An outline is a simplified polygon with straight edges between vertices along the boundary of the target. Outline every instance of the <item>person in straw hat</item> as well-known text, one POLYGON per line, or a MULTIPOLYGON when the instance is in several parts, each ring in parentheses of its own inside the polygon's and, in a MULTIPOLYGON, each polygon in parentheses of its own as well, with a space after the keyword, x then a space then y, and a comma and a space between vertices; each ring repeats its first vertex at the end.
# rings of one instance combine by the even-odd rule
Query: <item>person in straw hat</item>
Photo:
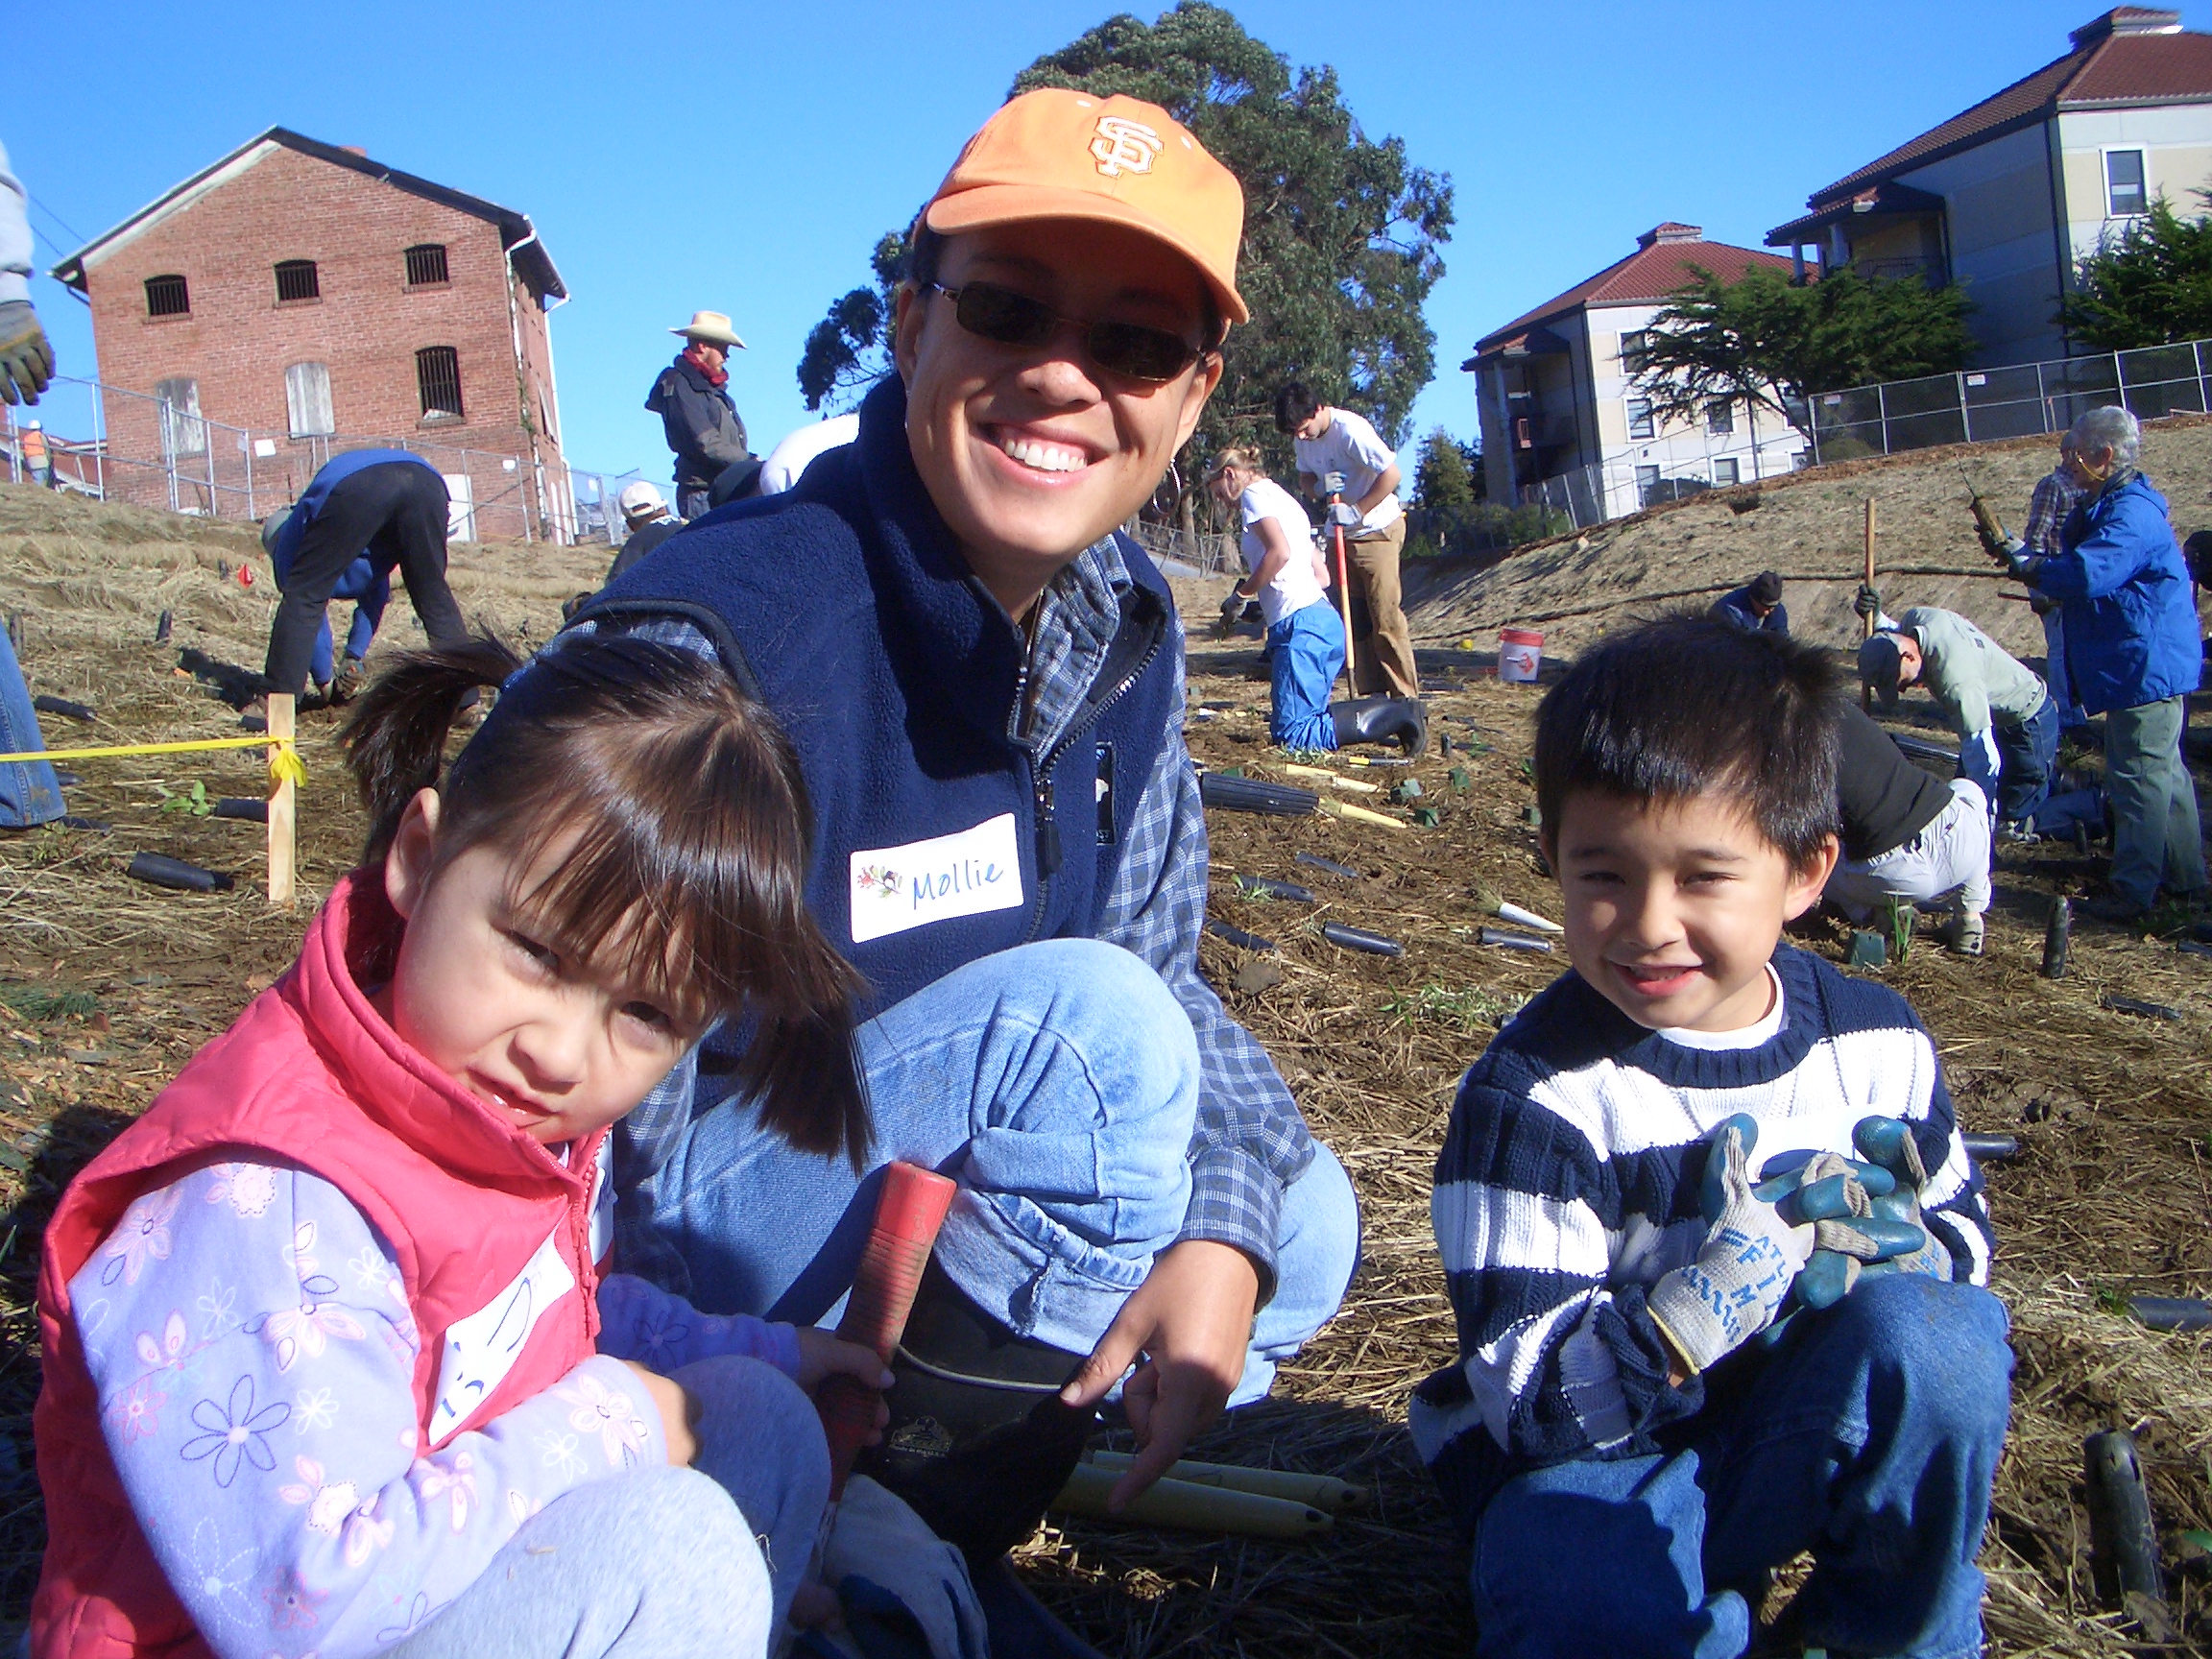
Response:
POLYGON ((684 326, 669 330, 686 341, 685 349, 659 375, 643 406, 662 419, 666 441, 675 457, 674 473, 679 515, 687 520, 709 511, 709 491, 716 477, 733 465, 752 459, 745 427, 726 388, 728 353, 745 348, 726 314, 701 310, 684 326))
MULTIPOLYGON (((1136 99, 1044 88, 1010 100, 973 136, 918 219, 897 300, 895 367, 862 401, 857 439, 814 460, 795 488, 683 533, 685 558, 649 557, 581 612, 575 628, 643 628, 714 655, 775 708, 803 761, 813 815, 808 907, 871 987, 858 1042, 877 1128, 865 1164, 911 1160, 954 1173, 962 1188, 902 1340, 878 1478, 972 1554, 1025 1539, 1080 1452, 1098 1402, 1118 1382, 1141 1450, 1112 1502, 1143 1491, 1224 1406, 1253 1399, 1339 1305, 1358 1255, 1358 1205, 1341 1165, 1311 1137, 1276 1068, 1198 974, 1209 862, 1199 793, 1183 736, 1183 638, 1169 587, 1120 526, 1149 500, 1220 378, 1225 332, 1249 317, 1235 282, 1243 197, 1236 178, 1163 109, 1136 99)), ((878 1184, 841 1160, 788 1153, 760 1131, 750 1094, 778 1064, 735 1025, 710 1039, 630 1121, 617 1161, 617 1255, 646 1271, 693 1284, 704 1306, 822 1318, 849 1285, 878 1184)))

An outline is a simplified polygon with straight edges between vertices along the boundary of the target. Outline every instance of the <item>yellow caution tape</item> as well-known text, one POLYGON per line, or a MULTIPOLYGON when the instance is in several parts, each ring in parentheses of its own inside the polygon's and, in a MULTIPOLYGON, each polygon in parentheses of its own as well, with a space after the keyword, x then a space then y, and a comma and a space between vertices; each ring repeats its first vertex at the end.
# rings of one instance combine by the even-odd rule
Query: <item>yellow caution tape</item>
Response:
POLYGON ((272 782, 288 779, 297 783, 305 781, 307 772, 292 741, 260 734, 236 737, 141 744, 65 748, 0 754, 0 763, 119 757, 262 748, 275 750, 270 761, 272 782))

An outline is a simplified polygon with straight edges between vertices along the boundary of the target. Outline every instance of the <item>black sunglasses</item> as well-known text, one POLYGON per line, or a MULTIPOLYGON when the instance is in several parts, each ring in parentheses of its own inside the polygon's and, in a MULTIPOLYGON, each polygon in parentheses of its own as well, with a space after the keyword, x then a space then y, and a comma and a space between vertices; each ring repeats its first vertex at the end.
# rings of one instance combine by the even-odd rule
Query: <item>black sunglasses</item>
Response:
POLYGON ((1082 330, 1085 353, 1098 368, 1128 379, 1160 384, 1175 378, 1201 355, 1202 349, 1170 330, 1114 321, 1086 322, 1060 317, 1042 302, 1021 293, 987 282, 972 281, 956 289, 933 282, 926 285, 953 302, 955 320, 965 331, 994 343, 1020 348, 1038 348, 1050 340, 1061 325, 1072 325, 1082 330))

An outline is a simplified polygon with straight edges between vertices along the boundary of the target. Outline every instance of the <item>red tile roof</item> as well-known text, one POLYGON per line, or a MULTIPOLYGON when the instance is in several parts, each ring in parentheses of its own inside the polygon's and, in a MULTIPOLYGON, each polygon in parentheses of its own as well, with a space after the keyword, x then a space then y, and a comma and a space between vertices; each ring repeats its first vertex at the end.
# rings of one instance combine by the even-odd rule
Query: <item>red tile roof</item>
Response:
POLYGON ((2179 13, 2121 7, 2074 33, 2075 50, 1808 198, 1808 206, 1817 211, 1883 179, 2054 115, 2063 108, 2212 98, 2212 35, 2170 31, 2179 13))
POLYGON ((1663 302, 1696 279, 1692 267, 1699 267, 1732 283, 1756 267, 1789 272, 1794 268, 1791 258, 1751 249, 1698 240, 1698 228, 1668 223, 1640 237, 1639 251, 1482 338, 1476 346, 1478 357, 1504 348, 1514 336, 1546 320, 1582 307, 1663 302))

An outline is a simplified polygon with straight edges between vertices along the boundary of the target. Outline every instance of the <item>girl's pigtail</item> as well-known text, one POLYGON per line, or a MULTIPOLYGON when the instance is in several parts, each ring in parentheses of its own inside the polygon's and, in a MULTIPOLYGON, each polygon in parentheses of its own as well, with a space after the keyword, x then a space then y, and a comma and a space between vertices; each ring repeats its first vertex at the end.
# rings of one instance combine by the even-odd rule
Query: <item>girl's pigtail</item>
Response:
POLYGON ((486 632, 459 644, 398 655, 373 681, 341 733, 349 766, 360 790, 371 827, 363 862, 373 863, 385 854, 406 805, 421 789, 437 785, 448 734, 461 707, 484 687, 497 687, 521 665, 521 660, 504 643, 486 632))

